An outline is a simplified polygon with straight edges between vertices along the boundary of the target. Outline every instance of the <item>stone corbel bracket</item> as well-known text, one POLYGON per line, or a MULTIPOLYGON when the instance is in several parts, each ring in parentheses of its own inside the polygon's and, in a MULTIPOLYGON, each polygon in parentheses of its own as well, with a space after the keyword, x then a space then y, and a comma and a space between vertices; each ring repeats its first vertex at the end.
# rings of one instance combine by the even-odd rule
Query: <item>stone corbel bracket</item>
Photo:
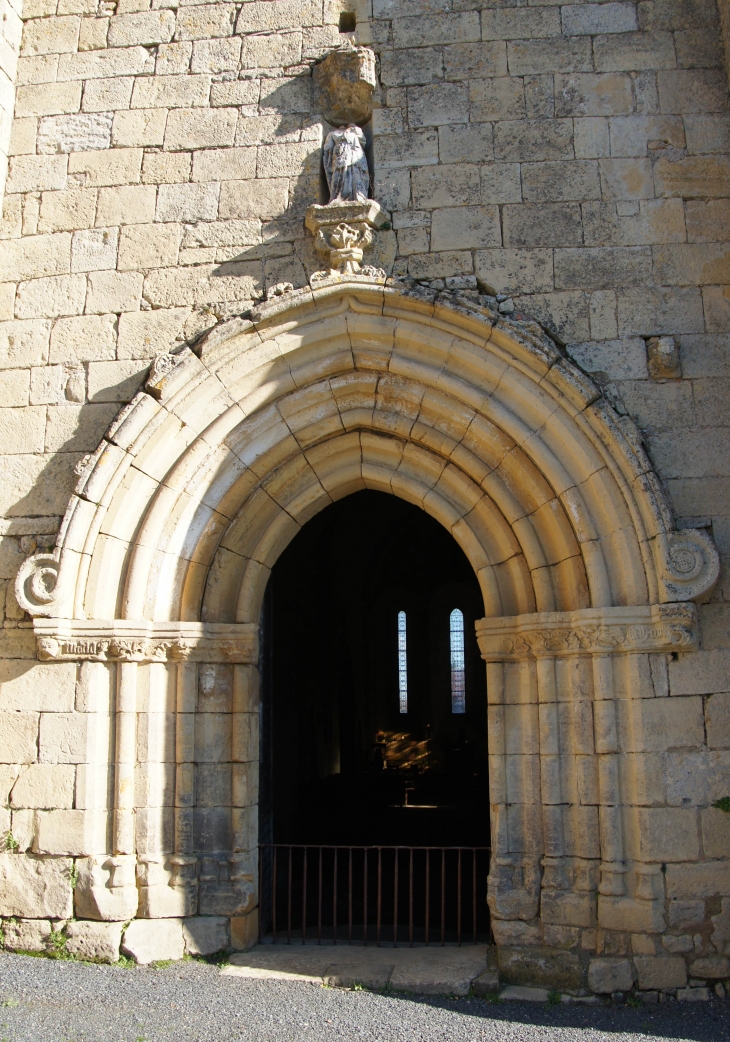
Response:
POLYGON ((51 618, 34 618, 34 626, 40 659, 48 661, 89 661, 172 662, 187 661, 211 663, 256 663, 258 659, 258 626, 254 624, 203 623, 185 622, 152 622, 128 620, 67 620, 51 618))
POLYGON ((389 226, 389 216, 374 199, 364 202, 341 202, 324 205, 314 204, 307 209, 305 221, 306 228, 315 236, 315 248, 327 257, 330 270, 319 273, 312 278, 326 278, 332 275, 369 274, 385 278, 385 272, 378 269, 360 268, 364 253, 373 243, 373 231, 389 226))
POLYGON ((641 653, 688 651, 697 648, 697 613, 694 603, 585 609, 568 612, 551 612, 477 620, 476 633, 482 657, 486 662, 517 661, 525 658, 584 654, 641 653))

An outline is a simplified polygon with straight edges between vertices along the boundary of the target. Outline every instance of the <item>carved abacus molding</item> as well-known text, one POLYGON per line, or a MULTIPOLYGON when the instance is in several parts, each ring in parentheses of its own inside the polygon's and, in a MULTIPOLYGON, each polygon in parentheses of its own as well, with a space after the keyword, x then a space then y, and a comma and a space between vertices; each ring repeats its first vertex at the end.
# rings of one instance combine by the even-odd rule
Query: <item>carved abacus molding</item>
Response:
POLYGON ((693 602, 658 605, 583 609, 570 612, 539 613, 519 616, 477 620, 476 631, 482 658, 488 661, 508 661, 528 658, 582 654, 641 653, 688 651, 697 647, 697 613, 693 602))
POLYGON ((51 618, 35 618, 34 625, 40 659, 48 661, 115 661, 148 662, 180 661, 238 663, 256 663, 258 659, 258 625, 251 624, 151 622, 128 620, 62 620, 51 618))

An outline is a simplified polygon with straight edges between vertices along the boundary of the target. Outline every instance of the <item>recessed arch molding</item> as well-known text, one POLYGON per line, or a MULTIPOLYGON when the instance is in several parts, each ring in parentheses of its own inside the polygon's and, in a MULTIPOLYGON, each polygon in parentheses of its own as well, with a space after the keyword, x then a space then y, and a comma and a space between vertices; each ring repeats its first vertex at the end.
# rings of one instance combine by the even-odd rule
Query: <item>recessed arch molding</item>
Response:
POLYGON ((390 492, 426 510, 450 531, 474 566, 485 604, 476 634, 487 669, 492 849, 488 894, 496 939, 505 951, 544 953, 583 981, 585 953, 550 948, 546 932, 553 927, 588 930, 608 920, 651 923, 663 914, 655 879, 660 867, 642 858, 634 774, 622 736, 645 727, 643 705, 665 681, 667 652, 693 650, 697 641, 695 602, 708 596, 718 576, 718 553, 703 530, 675 531, 670 509, 631 420, 621 417, 534 322, 498 314, 493 301, 474 292, 438 292, 404 281, 342 275, 281 296, 215 328, 198 345, 157 356, 143 391, 124 407, 94 454, 84 461, 53 553, 29 558, 16 579, 19 604, 33 616, 39 656, 48 661, 78 661, 99 725, 87 757, 101 784, 98 806, 86 810, 78 914, 97 919, 226 916, 242 944, 255 937, 257 908, 258 632, 262 598, 271 569, 284 548, 311 517, 338 499, 364 487, 390 492))

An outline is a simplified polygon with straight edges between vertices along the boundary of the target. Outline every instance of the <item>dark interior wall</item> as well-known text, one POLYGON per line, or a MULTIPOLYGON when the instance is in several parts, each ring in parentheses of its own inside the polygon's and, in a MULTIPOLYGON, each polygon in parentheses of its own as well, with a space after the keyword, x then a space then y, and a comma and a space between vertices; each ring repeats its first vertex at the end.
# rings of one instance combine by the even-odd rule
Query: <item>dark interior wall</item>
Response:
POLYGON ((268 592, 264 640, 268 650, 265 707, 264 779, 271 779, 264 801, 276 842, 375 842, 402 841, 404 818, 413 842, 488 842, 485 673, 474 635, 474 620, 484 614, 479 587, 467 558, 447 530, 423 511, 390 495, 365 490, 338 502, 313 519, 287 549, 274 568, 268 592), (451 714, 449 616, 456 606, 464 612, 466 644, 466 714, 451 714), (397 660, 397 615, 402 609, 407 615, 408 667, 408 713, 399 712, 397 660), (401 752, 401 763, 382 764, 396 746, 401 752), (413 813, 399 813, 405 800, 423 807, 413 813), (408 758, 420 755, 419 768, 408 766, 408 758), (394 733, 410 736, 397 743, 394 733))

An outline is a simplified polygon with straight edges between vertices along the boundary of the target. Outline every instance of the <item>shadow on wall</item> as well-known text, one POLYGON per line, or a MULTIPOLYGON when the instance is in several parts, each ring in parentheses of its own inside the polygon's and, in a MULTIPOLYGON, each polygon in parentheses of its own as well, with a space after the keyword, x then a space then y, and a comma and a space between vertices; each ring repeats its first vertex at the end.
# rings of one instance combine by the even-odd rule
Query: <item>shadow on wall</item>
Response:
MULTIPOLYGON (((231 248, 232 256, 220 262, 211 274, 218 277, 243 276, 254 277, 264 291, 281 282, 290 282, 295 289, 305 287, 313 273, 323 268, 326 258, 315 250, 313 237, 303 228, 306 209, 314 203, 326 204, 329 197, 322 162, 322 144, 333 128, 320 113, 311 113, 311 75, 296 82, 297 93, 293 95, 291 83, 276 88, 267 96, 266 105, 277 111, 278 124, 259 156, 257 186, 261 186, 252 200, 243 200, 221 212, 242 220, 261 217, 262 242, 237 252, 231 248), (285 199, 281 196, 280 183, 285 175, 289 181, 285 199)), ((390 272, 395 259, 396 241, 395 232, 379 232, 365 260, 390 272)), ((186 228, 182 246, 208 246, 205 222, 186 228)), ((366 138, 370 127, 365 127, 366 138)))

